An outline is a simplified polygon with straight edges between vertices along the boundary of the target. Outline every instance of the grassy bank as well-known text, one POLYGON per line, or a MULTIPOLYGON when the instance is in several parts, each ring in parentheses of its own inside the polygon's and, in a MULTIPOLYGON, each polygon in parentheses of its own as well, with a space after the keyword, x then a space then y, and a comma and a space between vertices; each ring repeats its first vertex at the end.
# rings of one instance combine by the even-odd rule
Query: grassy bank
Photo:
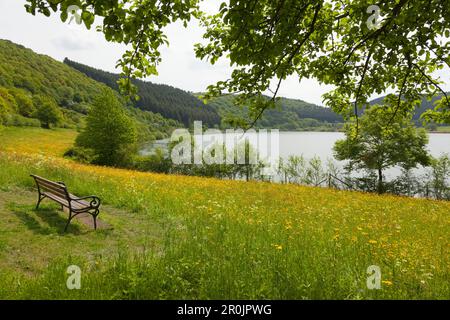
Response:
POLYGON ((439 126, 435 132, 438 133, 450 133, 450 126, 440 126, 440 128, 439 126))
POLYGON ((57 157, 64 149, 60 143, 54 148, 45 142, 52 135, 71 135, 71 131, 38 131, 40 143, 30 134, 28 144, 24 138, 19 153, 13 153, 14 141, 29 134, 29 129, 5 129, 0 134, 0 232, 0 298, 136 298, 140 299, 183 298, 229 299, 236 298, 311 299, 432 298, 449 299, 449 265, 450 203, 307 187, 252 182, 226 181, 193 177, 170 176, 83 165, 57 157), (33 210, 36 199, 29 173, 35 173, 52 179, 65 181, 73 192, 81 195, 96 194, 103 199, 105 206, 100 217, 114 226, 114 230, 92 231, 75 223, 66 235, 61 232, 65 216, 49 201, 38 211, 33 210), (69 291, 66 286, 66 268, 73 264, 80 266, 82 273, 82 289, 69 291), (366 269, 371 265, 379 265, 382 273, 382 290, 368 290, 366 269), (43 144, 48 146, 47 155, 29 152, 42 149, 43 144))
POLYGON ((66 150, 72 146, 77 135, 78 134, 76 130, 66 129, 58 129, 46 130, 39 128, 29 127, 0 127, 0 150, 10 152, 14 152, 36 154, 40 154, 50 156, 62 156, 66 150))

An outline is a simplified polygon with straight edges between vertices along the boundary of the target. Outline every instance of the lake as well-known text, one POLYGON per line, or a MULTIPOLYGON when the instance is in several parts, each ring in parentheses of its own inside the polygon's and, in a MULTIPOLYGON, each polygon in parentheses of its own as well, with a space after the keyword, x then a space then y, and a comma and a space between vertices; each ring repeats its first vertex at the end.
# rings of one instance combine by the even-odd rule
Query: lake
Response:
MULTIPOLYGON (((317 155, 324 163, 329 159, 333 159, 333 147, 335 142, 340 139, 344 138, 344 134, 340 132, 279 132, 279 151, 281 157, 286 159, 291 155, 303 155, 307 160, 317 155)), ((428 150, 432 156, 437 157, 446 154, 450 154, 450 134, 442 133, 429 133, 429 139, 428 150)), ((160 140, 141 151, 143 155, 148 154, 156 147, 167 149, 168 138, 164 140, 160 140)), ((397 175, 400 171, 395 168, 386 172, 387 176, 391 177, 397 175)), ((420 174, 424 172, 424 168, 420 168, 415 171, 420 174)), ((344 164, 340 162, 341 168, 344 164)))
MULTIPOLYGON (((333 157, 332 149, 336 141, 344 138, 344 134, 340 132, 280 132, 280 156, 284 158, 288 157, 290 155, 299 155, 303 154, 306 158, 317 156, 324 160, 333 157)), ((430 154, 436 157, 446 153, 450 154, 450 134, 438 133, 430 133, 428 148, 430 154)))
MULTIPOLYGON (((333 147, 336 141, 344 138, 344 133, 338 132, 280 132, 280 156, 285 159, 291 155, 302 155, 306 158, 309 159, 315 156, 320 157, 322 161, 326 162, 328 159, 332 159, 342 167, 345 164, 334 159, 333 154, 333 147)), ((450 154, 450 134, 442 133, 430 133, 429 138, 428 151, 432 156, 437 157, 446 154, 450 154)), ((401 170, 398 168, 392 168, 385 172, 386 176, 390 178, 399 174, 401 170)), ((422 166, 413 171, 416 174, 423 174, 425 170, 422 166)))

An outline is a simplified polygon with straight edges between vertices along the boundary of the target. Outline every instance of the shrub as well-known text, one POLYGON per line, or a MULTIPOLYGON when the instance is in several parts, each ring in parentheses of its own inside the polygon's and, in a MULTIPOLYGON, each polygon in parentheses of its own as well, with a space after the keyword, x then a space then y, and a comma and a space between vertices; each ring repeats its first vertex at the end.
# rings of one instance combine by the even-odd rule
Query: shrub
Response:
POLYGON ((41 123, 38 119, 28 118, 18 114, 10 114, 6 115, 4 124, 8 126, 29 127, 40 127, 41 123))
POLYGON ((58 107, 56 103, 52 98, 44 96, 35 96, 34 101, 37 108, 35 115, 40 121, 43 128, 48 129, 53 125, 57 125, 62 121, 63 117, 61 112, 58 107))
POLYGON ((169 173, 171 169, 172 164, 170 159, 164 156, 164 152, 158 147, 153 154, 146 156, 136 156, 133 162, 134 162, 133 167, 138 170, 143 171, 148 171, 162 173, 169 173))
POLYGON ((17 110, 19 114, 23 116, 28 118, 33 117, 36 111, 36 108, 33 103, 32 99, 28 93, 24 90, 15 88, 9 90, 9 92, 13 95, 15 100, 17 104, 17 110))
POLYGON ((432 196, 437 199, 445 199, 450 200, 450 155, 443 155, 440 157, 432 160, 430 171, 426 174, 426 179, 428 182, 424 189, 425 196, 432 196))
POLYGON ((69 149, 64 153, 64 157, 70 158, 80 162, 83 163, 90 163, 95 162, 95 153, 92 149, 80 147, 73 147, 69 149))

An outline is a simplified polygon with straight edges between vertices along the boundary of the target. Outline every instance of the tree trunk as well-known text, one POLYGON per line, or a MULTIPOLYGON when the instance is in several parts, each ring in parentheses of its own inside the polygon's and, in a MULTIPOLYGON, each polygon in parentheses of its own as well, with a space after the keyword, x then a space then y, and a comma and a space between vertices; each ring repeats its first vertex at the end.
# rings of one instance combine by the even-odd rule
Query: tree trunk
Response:
POLYGON ((383 186, 383 179, 382 170, 380 167, 378 170, 378 189, 377 187, 378 194, 380 194, 384 193, 383 186))

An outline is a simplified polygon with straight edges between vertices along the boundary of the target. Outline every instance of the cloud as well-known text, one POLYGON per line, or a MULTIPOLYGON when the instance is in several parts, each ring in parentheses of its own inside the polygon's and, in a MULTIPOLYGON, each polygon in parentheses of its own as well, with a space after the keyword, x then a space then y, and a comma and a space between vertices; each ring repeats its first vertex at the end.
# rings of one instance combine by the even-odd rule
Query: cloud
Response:
POLYGON ((68 51, 90 50, 95 49, 96 45, 95 41, 89 37, 86 37, 86 35, 80 32, 74 30, 66 33, 57 37, 52 39, 51 43, 59 49, 70 50, 68 51))

